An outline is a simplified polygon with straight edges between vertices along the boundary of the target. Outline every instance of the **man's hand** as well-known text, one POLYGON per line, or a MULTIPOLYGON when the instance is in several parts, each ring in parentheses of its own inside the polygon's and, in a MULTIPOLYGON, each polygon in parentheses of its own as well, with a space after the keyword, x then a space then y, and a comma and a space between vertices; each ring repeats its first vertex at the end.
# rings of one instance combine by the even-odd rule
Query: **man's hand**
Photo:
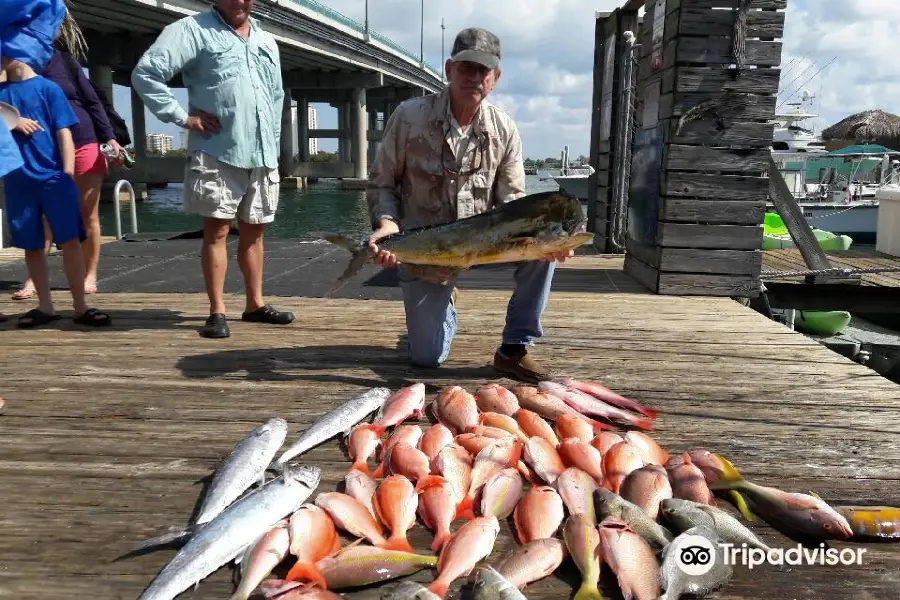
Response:
POLYGON ((373 253, 375 263, 383 267, 394 267, 397 263, 397 259, 395 255, 386 250, 378 250, 377 241, 385 237, 399 232, 399 227, 396 222, 388 219, 381 219, 378 225, 378 229, 373 232, 368 241, 369 250, 373 253))
POLYGON ((218 118, 214 115, 199 110, 197 113, 189 116, 186 121, 184 127, 189 130, 198 132, 205 135, 218 133, 221 129, 221 125, 218 118))
POLYGON ((29 136, 33 135, 35 132, 44 130, 37 121, 26 118, 20 118, 18 125, 13 129, 29 136))
POLYGON ((113 159, 108 159, 115 164, 120 165, 124 163, 123 156, 124 149, 121 146, 115 139, 110 139, 105 143, 109 146, 116 152, 116 157, 113 159))
POLYGON ((574 250, 569 250, 568 252, 558 253, 551 254, 546 257, 545 256, 545 260, 550 261, 557 261, 561 263, 564 262, 568 258, 574 256, 574 250))

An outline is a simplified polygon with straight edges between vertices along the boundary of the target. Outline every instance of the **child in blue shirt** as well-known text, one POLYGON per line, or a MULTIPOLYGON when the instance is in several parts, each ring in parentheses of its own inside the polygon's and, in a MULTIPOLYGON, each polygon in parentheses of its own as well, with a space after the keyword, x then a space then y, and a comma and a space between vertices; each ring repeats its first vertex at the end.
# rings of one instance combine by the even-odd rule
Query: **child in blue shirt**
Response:
POLYGON ((26 266, 39 296, 39 306, 19 317, 18 327, 33 327, 43 325, 61 318, 53 310, 45 249, 43 218, 47 221, 53 237, 62 251, 65 271, 73 299, 76 323, 95 326, 111 325, 110 316, 86 305, 84 289, 85 266, 81 243, 86 236, 79 206, 79 192, 73 178, 75 153, 70 128, 78 121, 66 97, 58 85, 38 75, 27 64, 0 56, 0 66, 6 74, 7 81, 0 83, 0 100, 14 106, 21 115, 20 123, 12 132, 24 162, 23 166, 10 172, 3 177, 8 220, 12 245, 25 250, 26 266))

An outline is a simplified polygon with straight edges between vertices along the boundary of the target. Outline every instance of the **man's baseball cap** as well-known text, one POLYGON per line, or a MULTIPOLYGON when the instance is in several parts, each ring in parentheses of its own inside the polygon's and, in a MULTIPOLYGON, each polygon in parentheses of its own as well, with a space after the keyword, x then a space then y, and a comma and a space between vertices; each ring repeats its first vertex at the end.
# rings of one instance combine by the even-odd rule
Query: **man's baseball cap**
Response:
POLYGON ((481 28, 468 28, 459 32, 456 37, 451 52, 451 62, 466 61, 478 63, 492 69, 498 69, 500 65, 501 51, 499 38, 491 32, 481 28))

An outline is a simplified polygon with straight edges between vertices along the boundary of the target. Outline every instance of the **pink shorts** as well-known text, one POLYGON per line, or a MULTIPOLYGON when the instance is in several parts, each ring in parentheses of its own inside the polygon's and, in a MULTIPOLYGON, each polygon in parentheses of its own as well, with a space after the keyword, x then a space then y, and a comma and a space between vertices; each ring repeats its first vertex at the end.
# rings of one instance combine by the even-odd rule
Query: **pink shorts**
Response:
POLYGON ((100 152, 100 143, 89 143, 76 148, 75 151, 75 163, 74 172, 75 176, 80 176, 90 174, 106 175, 108 171, 108 167, 106 157, 100 152))

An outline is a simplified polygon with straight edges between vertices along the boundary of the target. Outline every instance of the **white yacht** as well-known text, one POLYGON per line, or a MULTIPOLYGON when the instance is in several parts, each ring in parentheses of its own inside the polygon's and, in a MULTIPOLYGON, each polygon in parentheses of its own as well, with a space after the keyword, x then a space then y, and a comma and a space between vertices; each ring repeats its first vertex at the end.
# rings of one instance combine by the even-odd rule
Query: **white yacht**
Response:
POLYGON ((561 154, 561 168, 559 174, 551 177, 557 182, 561 190, 573 195, 587 203, 589 188, 588 183, 590 175, 594 174, 594 170, 589 164, 585 167, 570 167, 568 159, 568 146, 565 146, 561 154))
MULTIPOLYGON (((878 146, 854 146, 828 152, 825 142, 810 128, 800 123, 819 116, 806 108, 814 97, 804 90, 800 103, 787 104, 788 108, 775 114, 776 127, 773 137, 771 154, 808 222, 816 228, 838 234, 866 240, 876 237, 879 203, 876 194, 878 188, 897 177, 889 159, 899 156, 896 152, 878 146)), ((774 205, 769 202, 767 210, 774 211, 774 205)))

